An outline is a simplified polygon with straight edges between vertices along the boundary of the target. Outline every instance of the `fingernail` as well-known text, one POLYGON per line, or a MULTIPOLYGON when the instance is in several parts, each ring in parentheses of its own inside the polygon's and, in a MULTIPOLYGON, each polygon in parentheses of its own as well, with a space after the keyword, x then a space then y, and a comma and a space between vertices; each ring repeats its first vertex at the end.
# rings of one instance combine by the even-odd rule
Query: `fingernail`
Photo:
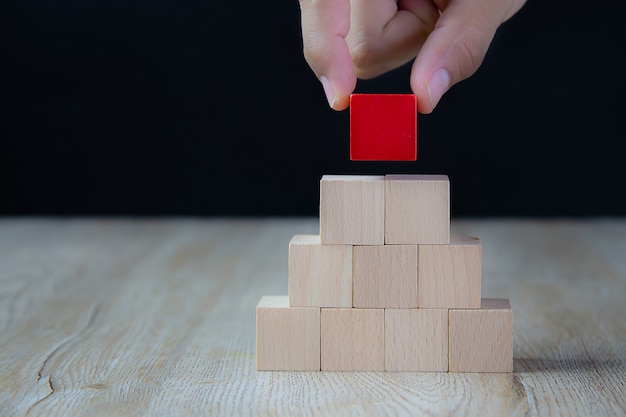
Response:
POLYGON ((450 85, 451 77, 448 71, 444 68, 440 68, 432 75, 427 85, 427 88, 431 105, 433 110, 438 103, 445 92, 449 89, 450 85))
POLYGON ((331 108, 333 108, 337 101, 334 90, 330 83, 326 77, 322 75, 320 78, 320 82, 321 82, 328 102, 331 108))

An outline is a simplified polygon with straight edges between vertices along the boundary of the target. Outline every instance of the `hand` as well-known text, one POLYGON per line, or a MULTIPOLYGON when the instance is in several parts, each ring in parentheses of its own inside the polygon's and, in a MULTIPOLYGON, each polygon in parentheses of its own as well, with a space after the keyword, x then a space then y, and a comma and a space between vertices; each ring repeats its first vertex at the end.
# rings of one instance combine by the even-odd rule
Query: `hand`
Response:
POLYGON ((498 27, 516 13, 524 4, 526 0, 300 0, 304 49, 305 58, 322 84, 330 106, 337 111, 348 107, 350 94, 355 90, 357 78, 373 78, 408 62, 414 58, 410 78, 411 87, 418 100, 418 108, 421 113, 430 113, 447 90, 453 85, 471 76, 481 64, 498 27))

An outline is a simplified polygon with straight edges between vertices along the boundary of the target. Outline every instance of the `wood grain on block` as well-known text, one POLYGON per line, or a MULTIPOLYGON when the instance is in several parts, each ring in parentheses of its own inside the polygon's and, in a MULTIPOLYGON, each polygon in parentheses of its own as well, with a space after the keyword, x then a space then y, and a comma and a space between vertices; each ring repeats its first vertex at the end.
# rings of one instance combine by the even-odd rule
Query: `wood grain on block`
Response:
POLYGON ((385 244, 448 244, 450 236, 450 201, 449 180, 446 175, 386 175, 385 180, 385 244))
POLYGON ((458 238, 451 238, 450 245, 418 245, 418 305, 422 308, 480 308, 481 298, 482 250, 480 239, 468 237, 458 238))
POLYGON ((513 323, 512 310, 508 299, 483 299, 481 309, 450 309, 449 314, 449 372, 513 372, 513 323))
POLYGON ((320 234, 322 244, 339 244, 376 245, 384 243, 385 194, 385 185, 384 176, 358 176, 324 175, 320 183, 320 234))
POLYGON ((378 245, 374 246, 353 246, 353 307, 370 308, 417 308, 418 302, 417 245, 378 245))
POLYGON ((385 309, 385 371, 433 371, 448 372, 448 310, 444 309, 385 309))
POLYGON ((257 305, 256 312, 256 359, 257 370, 296 370, 307 371, 320 370, 320 309, 309 307, 288 307, 288 296, 264 296, 257 305))
POLYGON ((352 307, 352 245, 321 245, 319 235, 295 235, 290 242, 289 247, 288 274, 288 290, 290 306, 339 307, 352 307))
POLYGON ((384 371, 384 309, 367 309, 321 308, 321 370, 326 371, 384 371))

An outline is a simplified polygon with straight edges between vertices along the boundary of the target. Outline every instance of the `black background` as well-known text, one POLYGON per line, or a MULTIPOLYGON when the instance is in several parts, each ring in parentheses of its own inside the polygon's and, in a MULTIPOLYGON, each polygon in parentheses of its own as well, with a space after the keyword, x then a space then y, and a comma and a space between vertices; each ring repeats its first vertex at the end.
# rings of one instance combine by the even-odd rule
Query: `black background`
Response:
MULTIPOLYGON (((419 161, 412 163, 349 162, 349 113, 328 110, 321 87, 302 57, 298 1, 261 2, 65 0, 53 1, 0 1, 2 96, 0 167, 0 215, 246 215, 317 215, 319 178, 325 173, 445 173, 451 177, 452 216, 594 216, 626 214, 624 169, 626 44, 625 5, 577 1, 530 0, 521 12, 500 28, 481 69, 473 77, 452 88, 432 115, 419 117, 419 161)), ((408 65, 384 76, 358 84, 357 92, 408 93, 408 65)))

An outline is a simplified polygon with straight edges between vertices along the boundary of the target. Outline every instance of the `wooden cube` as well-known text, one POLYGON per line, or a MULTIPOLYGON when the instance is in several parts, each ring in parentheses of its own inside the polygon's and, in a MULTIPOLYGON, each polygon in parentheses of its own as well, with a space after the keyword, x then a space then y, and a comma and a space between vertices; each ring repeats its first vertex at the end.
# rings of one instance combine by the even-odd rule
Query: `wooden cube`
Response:
POLYGON ((379 245, 375 246, 353 246, 353 307, 368 308, 417 308, 418 301, 417 245, 379 245))
POLYGON ((384 371, 384 309, 363 309, 323 308, 321 312, 321 370, 326 371, 384 371))
POLYGON ((385 371, 435 371, 448 372, 448 310, 444 309, 385 309, 385 371))
POLYGON ((256 309, 256 362, 257 370, 282 370, 289 371, 294 370, 307 371, 320 370, 320 308, 288 307, 288 296, 264 296, 259 302, 256 309))
POLYGON ((511 306, 508 299, 483 299, 481 308, 477 310, 473 309, 453 309, 449 311, 449 372, 513 372, 513 322, 511 306))
POLYGON ((350 160, 399 160, 414 161, 417 157, 417 103, 416 96, 412 94, 351 94, 350 99, 350 160))
POLYGON ((450 232, 450 202, 449 179, 444 175, 386 175, 385 180, 385 244, 449 244, 450 232))
POLYGON ((466 238, 452 238, 449 245, 418 245, 418 305, 422 308, 480 308, 481 303, 482 246, 478 238, 464 237, 466 238))
POLYGON ((354 176, 324 175, 320 182, 320 228, 321 244, 381 245, 384 243, 385 211, 385 182, 383 176, 354 176))
POLYGON ((321 245, 319 235, 295 235, 289 245, 288 280, 288 290, 290 306, 339 307, 352 307, 352 245, 321 245))

